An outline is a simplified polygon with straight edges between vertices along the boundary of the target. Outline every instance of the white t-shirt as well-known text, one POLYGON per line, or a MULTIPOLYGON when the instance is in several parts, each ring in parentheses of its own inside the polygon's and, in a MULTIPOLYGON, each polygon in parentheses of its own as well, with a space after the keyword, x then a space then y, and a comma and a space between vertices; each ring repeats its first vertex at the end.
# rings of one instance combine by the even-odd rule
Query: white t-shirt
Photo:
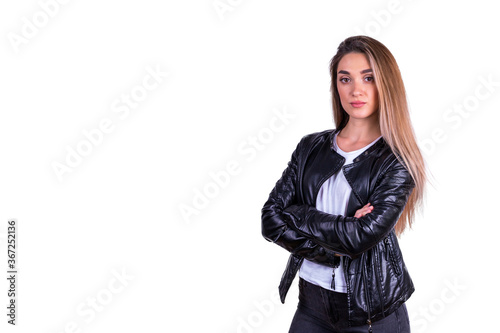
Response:
MULTIPOLYGON (((341 169, 323 183, 318 193, 316 204, 316 208, 321 211, 331 214, 338 215, 345 215, 345 213, 350 195, 352 190, 341 169)), ((346 280, 345 279, 342 260, 337 268, 333 268, 304 259, 299 272, 299 276, 310 283, 317 285, 329 290, 333 290, 337 292, 347 292, 346 280), (335 289, 332 288, 332 282, 334 276, 335 282, 335 289)), ((335 151, 346 159, 344 165, 351 164, 355 158, 379 140, 383 136, 380 136, 368 145, 360 149, 349 152, 345 152, 340 149, 337 144, 337 135, 336 133, 333 140, 335 151)))

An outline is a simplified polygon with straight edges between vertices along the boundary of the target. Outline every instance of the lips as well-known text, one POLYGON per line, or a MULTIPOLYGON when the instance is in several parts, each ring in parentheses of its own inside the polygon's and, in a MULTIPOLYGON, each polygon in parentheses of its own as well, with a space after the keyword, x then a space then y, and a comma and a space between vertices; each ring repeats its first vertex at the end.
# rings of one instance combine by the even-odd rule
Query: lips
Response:
POLYGON ((365 102, 359 101, 355 101, 350 103, 353 107, 358 108, 359 108, 365 105, 367 103, 365 102))

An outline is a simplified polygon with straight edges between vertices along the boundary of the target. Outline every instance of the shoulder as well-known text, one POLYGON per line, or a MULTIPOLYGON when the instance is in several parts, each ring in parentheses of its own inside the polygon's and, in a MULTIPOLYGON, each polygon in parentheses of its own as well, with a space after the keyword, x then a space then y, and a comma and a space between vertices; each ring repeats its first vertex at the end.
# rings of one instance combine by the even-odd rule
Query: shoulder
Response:
POLYGON ((335 131, 335 129, 329 129, 323 131, 311 133, 304 136, 302 138, 299 143, 299 145, 307 147, 313 146, 326 141, 331 141, 332 138, 335 131))
POLYGON ((404 179, 404 181, 413 185, 415 185, 409 171, 404 162, 401 156, 396 152, 391 149, 391 148, 383 138, 381 138, 381 142, 378 149, 376 153, 376 160, 380 163, 379 178, 386 177, 394 177, 400 179, 404 179))

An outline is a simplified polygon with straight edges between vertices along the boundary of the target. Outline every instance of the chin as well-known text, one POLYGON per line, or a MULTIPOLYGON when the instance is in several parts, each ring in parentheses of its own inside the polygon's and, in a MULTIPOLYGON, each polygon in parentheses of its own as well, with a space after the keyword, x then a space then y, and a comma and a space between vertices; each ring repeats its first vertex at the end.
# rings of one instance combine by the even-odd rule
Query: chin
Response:
POLYGON ((371 118, 377 113, 373 112, 361 112, 357 111, 359 112, 350 112, 348 113, 351 118, 358 119, 364 119, 371 118))

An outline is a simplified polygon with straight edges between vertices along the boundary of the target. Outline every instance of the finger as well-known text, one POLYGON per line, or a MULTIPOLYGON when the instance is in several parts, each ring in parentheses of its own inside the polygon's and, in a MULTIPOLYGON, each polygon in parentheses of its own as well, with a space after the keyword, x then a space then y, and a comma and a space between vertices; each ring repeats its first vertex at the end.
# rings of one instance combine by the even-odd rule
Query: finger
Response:
POLYGON ((368 213, 370 212, 364 209, 361 209, 357 211, 354 217, 358 218, 363 216, 367 214, 368 213))
POLYGON ((355 217, 359 217, 358 218, 366 215, 367 214, 372 212, 373 210, 373 206, 369 206, 371 207, 364 207, 360 209, 356 212, 355 217))

